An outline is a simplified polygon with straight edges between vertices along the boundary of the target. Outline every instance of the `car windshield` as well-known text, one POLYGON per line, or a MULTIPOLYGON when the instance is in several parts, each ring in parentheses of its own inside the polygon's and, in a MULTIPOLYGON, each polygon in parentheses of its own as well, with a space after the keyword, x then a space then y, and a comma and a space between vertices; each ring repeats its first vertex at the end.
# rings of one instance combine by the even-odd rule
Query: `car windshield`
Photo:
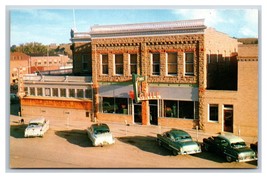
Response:
POLYGON ((231 143, 231 146, 234 148, 239 148, 246 147, 246 146, 245 142, 238 142, 234 143, 231 143))
POLYGON ((35 123, 30 123, 29 126, 39 126, 37 125, 41 126, 43 124, 39 123, 37 123, 33 122, 35 123))
POLYGON ((94 132, 94 134, 99 134, 108 133, 109 131, 109 129, 96 129, 94 132))

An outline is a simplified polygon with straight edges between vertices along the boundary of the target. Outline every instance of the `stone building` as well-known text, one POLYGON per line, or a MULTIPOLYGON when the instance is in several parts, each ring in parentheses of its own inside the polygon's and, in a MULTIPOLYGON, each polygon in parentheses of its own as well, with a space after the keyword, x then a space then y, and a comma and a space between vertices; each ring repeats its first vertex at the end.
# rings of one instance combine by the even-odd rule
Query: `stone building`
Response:
POLYGON ((71 36, 73 56, 73 74, 77 76, 72 78, 51 77, 39 78, 35 76, 24 79, 26 95, 21 102, 24 106, 22 113, 31 116, 30 109, 34 106, 36 113, 52 117, 51 113, 57 113, 59 119, 66 119, 66 113, 71 113, 66 109, 70 108, 73 120, 85 119, 147 125, 157 125, 169 127, 193 129, 197 127, 208 133, 229 132, 236 134, 253 136, 258 137, 258 63, 257 46, 241 45, 236 39, 229 36, 212 28, 207 28, 204 24, 204 19, 166 22, 117 25, 94 25, 89 32, 81 32, 71 31, 71 36), (134 89, 132 73, 141 78, 137 85, 141 100, 137 101, 132 95, 134 89), (61 91, 65 87, 66 93, 61 96, 61 91), (85 97, 80 100, 81 96, 85 97))
POLYGON ((98 25, 91 27, 91 31, 82 33, 73 31, 71 36, 74 64, 74 72, 78 75, 92 75, 94 92, 93 103, 94 115, 98 120, 134 123, 139 123, 145 125, 151 124, 172 127, 193 128, 197 126, 207 132, 215 133, 222 132, 231 132, 236 134, 257 135, 258 114, 257 109, 257 91, 247 90, 251 87, 241 82, 248 78, 254 79, 253 87, 257 89, 257 57, 253 56, 253 62, 244 62, 242 55, 238 53, 238 49, 242 47, 236 39, 214 29, 205 27, 203 19, 167 22, 114 25, 98 25), (141 91, 149 95, 157 93, 160 97, 151 97, 137 102, 130 96, 133 89, 132 72, 146 78, 141 84, 141 91), (245 111, 250 111, 250 119, 242 109, 245 97, 247 101, 252 99, 254 107, 245 111), (253 67, 253 74, 245 73, 245 65, 253 67), (249 120, 253 123, 252 132, 248 126, 249 121, 243 120, 249 120), (251 92, 250 98, 242 96, 247 92, 251 92))

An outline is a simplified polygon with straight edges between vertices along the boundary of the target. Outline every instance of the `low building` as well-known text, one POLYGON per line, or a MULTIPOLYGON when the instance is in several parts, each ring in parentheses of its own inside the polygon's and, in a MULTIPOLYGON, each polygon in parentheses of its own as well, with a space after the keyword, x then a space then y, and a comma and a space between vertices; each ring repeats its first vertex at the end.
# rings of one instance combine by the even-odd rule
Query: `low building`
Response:
POLYGON ((37 75, 31 74, 33 75, 24 75, 23 79, 24 83, 24 93, 21 97, 21 112, 22 116, 26 119, 36 118, 41 116, 45 117, 51 121, 51 123, 56 121, 65 120, 69 124, 74 121, 87 120, 92 120, 92 82, 91 77, 64 76, 45 76, 37 75))

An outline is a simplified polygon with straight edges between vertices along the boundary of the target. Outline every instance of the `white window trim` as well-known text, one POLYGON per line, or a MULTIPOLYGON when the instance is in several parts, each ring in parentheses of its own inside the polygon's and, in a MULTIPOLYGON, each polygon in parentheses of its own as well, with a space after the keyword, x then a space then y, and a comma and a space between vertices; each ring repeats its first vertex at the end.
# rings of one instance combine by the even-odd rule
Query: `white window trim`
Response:
MULTIPOLYGON (((166 66, 165 64, 166 68, 166 76, 178 76, 178 70, 177 68, 177 73, 175 74, 169 74, 168 67, 169 64, 168 59, 168 52, 166 54, 166 61, 165 59, 166 66)), ((178 59, 178 54, 175 52, 169 52, 170 53, 176 53, 176 69, 178 66, 178 62, 177 57, 178 59)))
POLYGON ((184 66, 184 76, 193 76, 194 74, 194 60, 195 56, 194 52, 184 52, 183 56, 184 60, 183 58, 184 66), (188 73, 187 71, 186 73, 186 54, 189 53, 193 53, 193 72, 188 73))
POLYGON ((209 105, 208 103, 208 107, 207 110, 208 110, 207 114, 208 118, 207 117, 208 121, 208 122, 213 123, 219 123, 219 112, 220 114, 219 110, 220 106, 219 108, 219 104, 210 103, 209 105), (210 120, 210 106, 212 105, 218 105, 218 121, 216 121, 210 120))

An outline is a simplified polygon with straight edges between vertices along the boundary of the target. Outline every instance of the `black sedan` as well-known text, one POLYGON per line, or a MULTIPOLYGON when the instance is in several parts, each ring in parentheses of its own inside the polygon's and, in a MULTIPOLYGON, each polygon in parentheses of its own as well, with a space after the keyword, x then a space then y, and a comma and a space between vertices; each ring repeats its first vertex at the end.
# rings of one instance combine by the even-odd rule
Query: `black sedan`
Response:
POLYGON ((202 145, 205 151, 209 151, 214 152, 221 155, 225 157, 228 162, 236 161, 237 162, 245 162, 250 161, 257 160, 257 157, 255 151, 248 147, 242 138, 239 137, 231 134, 223 134, 225 135, 220 134, 220 135, 202 139, 204 140, 202 145))
POLYGON ((178 155, 192 154, 199 153, 201 152, 201 148, 198 144, 197 142, 193 141, 191 136, 186 132, 182 130, 174 129, 171 130, 166 132, 165 132, 162 134, 157 134, 157 141, 159 145, 171 150, 174 155, 178 155))

